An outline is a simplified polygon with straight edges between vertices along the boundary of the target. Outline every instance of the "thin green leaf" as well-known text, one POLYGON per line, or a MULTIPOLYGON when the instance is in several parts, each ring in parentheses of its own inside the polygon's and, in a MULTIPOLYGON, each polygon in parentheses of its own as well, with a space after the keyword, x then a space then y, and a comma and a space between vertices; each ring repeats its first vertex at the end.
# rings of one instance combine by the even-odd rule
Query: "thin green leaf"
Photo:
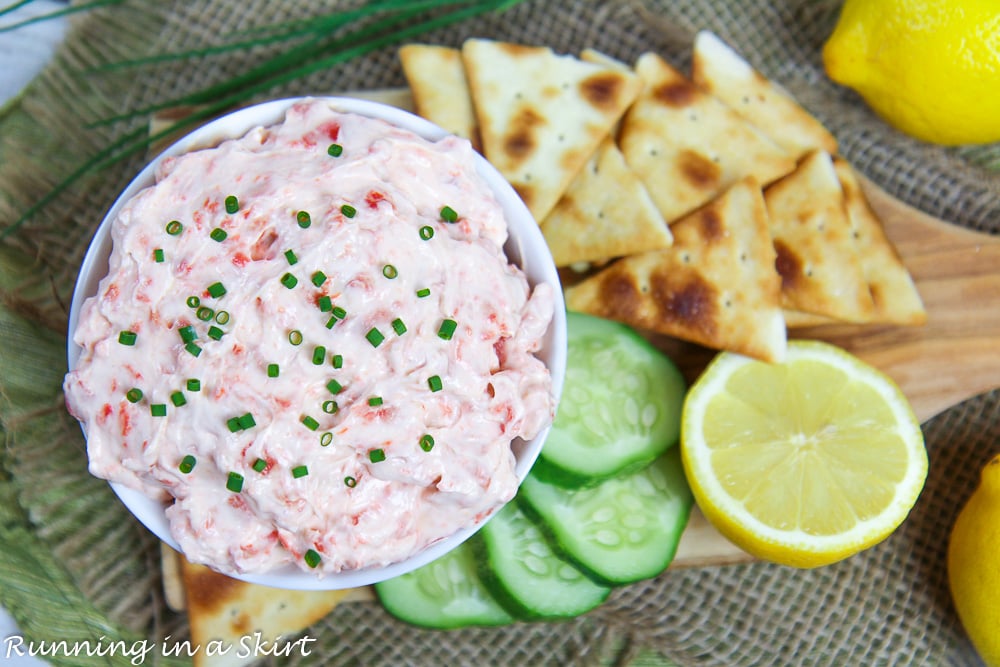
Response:
POLYGON ((34 0, 21 0, 19 1, 7 6, 0 9, 0 16, 3 16, 31 3, 34 0))
MULTIPOLYGON (((9 32, 25 26, 80 12, 86 11, 103 6, 121 4, 125 0, 90 0, 92 1, 70 5, 65 8, 30 18, 0 27, 0 33, 9 32)), ((6 8, 1 13, 14 10, 23 3, 15 3, 16 4, 6 8)))

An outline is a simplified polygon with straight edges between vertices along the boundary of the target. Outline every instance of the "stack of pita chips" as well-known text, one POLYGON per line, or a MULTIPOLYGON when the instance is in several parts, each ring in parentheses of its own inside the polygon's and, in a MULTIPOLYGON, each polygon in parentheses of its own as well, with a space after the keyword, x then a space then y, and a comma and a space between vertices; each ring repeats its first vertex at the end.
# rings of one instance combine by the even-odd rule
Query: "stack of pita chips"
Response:
POLYGON ((483 153, 515 186, 538 221, 559 267, 599 267, 565 290, 568 307, 719 349, 727 349, 774 362, 783 358, 788 328, 834 322, 920 324, 927 318, 912 280, 867 203, 850 166, 837 156, 836 139, 780 86, 768 80, 713 34, 702 32, 695 41, 690 79, 655 54, 642 54, 632 67, 590 49, 577 58, 553 53, 550 49, 474 39, 438 57, 441 76, 414 72, 412 49, 437 49, 441 47, 407 47, 400 53, 420 114, 465 136, 481 137, 483 153), (423 101, 440 92, 444 81, 452 108, 440 110, 423 101), (462 109, 463 122, 450 125, 448 114, 462 109))
MULTIPOLYGON (((265 657, 265 650, 289 651, 291 656, 301 655, 301 650, 293 646, 306 629, 327 615, 341 602, 371 599, 372 595, 369 588, 328 591, 304 591, 277 589, 248 583, 225 576, 204 566, 193 564, 164 544, 161 544, 164 589, 168 605, 176 611, 186 611, 190 627, 190 649, 180 648, 180 655, 186 656, 192 653, 193 667, 245 667, 265 657), (222 650, 208 651, 209 643, 222 650)), ((307 651, 315 647, 307 643, 303 645, 307 651)))

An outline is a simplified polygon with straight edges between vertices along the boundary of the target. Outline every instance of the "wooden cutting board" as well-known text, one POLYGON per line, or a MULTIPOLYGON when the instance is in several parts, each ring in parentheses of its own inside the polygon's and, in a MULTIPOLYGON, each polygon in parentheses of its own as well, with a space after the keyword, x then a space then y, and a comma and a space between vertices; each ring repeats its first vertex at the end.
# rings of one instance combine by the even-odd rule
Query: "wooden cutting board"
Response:
MULTIPOLYGON (((1000 237, 969 231, 929 216, 891 197, 871 182, 861 178, 868 199, 914 278, 928 314, 926 326, 914 327, 859 325, 828 325, 791 331, 790 337, 824 340, 840 346, 876 367, 897 382, 922 423, 955 404, 1000 386, 1000 237)), ((748 562, 754 559, 721 536, 695 507, 671 567, 693 567, 748 562)), ((666 337, 651 336, 654 343, 675 360, 690 382, 694 380, 716 352, 666 337)), ((412 98, 406 89, 350 92, 344 95, 368 99, 412 110, 412 98)), ((153 132, 163 128, 168 119, 154 119, 153 132)))

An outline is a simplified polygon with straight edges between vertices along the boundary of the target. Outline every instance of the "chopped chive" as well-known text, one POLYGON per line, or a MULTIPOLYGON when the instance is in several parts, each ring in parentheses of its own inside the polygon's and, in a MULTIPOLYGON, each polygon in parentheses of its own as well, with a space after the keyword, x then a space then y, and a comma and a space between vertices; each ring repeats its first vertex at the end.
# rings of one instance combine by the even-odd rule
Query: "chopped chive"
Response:
POLYGON ((230 320, 230 314, 226 311, 222 310, 217 312, 215 316, 215 320, 218 324, 223 325, 227 324, 230 320))
POLYGON ((393 329, 397 335, 403 335, 407 330, 405 323, 399 318, 397 318, 392 321, 391 325, 393 329))
POLYGON ((226 212, 229 214, 234 214, 238 212, 240 208, 239 202, 236 196, 232 195, 228 195, 225 199, 224 203, 226 212))
POLYGON ((225 240, 228 235, 226 231, 221 228, 214 228, 210 233, 210 238, 217 242, 221 242, 225 240))
POLYGON ((431 290, 428 288, 421 288, 416 291, 416 296, 419 298, 425 298, 431 294, 431 290))
POLYGON ((227 480, 226 487, 230 492, 238 493, 242 490, 244 479, 244 477, 238 473, 234 472, 229 472, 227 480))
POLYGON ((165 256, 163 250, 159 248, 153 250, 153 254, 154 262, 161 263, 165 261, 165 256))
POLYGON ((284 255, 290 266, 291 265, 295 265, 298 261, 297 257, 293 251, 289 249, 289 250, 285 251, 284 255))
POLYGON ((383 399, 379 396, 373 396, 368 398, 368 405, 372 407, 377 407, 383 405, 383 399))
POLYGON ((309 227, 311 224, 311 218, 310 214, 306 211, 299 211, 296 215, 296 219, 299 226, 304 229, 309 227))
POLYGON ((308 467, 305 465, 301 465, 292 468, 291 472, 293 477, 297 479, 309 475, 308 467))
POLYGON ((286 288, 291 289, 295 287, 298 283, 298 279, 294 275, 290 273, 286 273, 281 277, 280 281, 286 288))
POLYGON ((183 230, 183 225, 180 221, 176 220, 172 220, 166 224, 165 230, 168 234, 176 236, 180 234, 183 230))
POLYGON ((350 218, 354 218, 357 212, 357 210, 352 206, 347 204, 341 205, 341 212, 345 217, 350 218))
POLYGON ((303 415, 300 420, 307 428, 313 431, 317 430, 320 424, 312 417, 307 415, 303 415))
POLYGON ((419 442, 420 446, 423 451, 427 452, 431 451, 434 446, 435 442, 434 438, 430 434, 426 434, 421 437, 419 442))
POLYGON ((209 295, 215 298, 219 298, 226 294, 227 290, 221 282, 215 282, 206 288, 209 295))
POLYGON ((444 206, 440 211, 440 215, 443 220, 449 223, 453 223, 457 222, 458 218, 458 214, 455 210, 448 206, 444 206))
POLYGON ((457 328, 457 322, 450 319, 444 319, 439 327, 438 336, 445 340, 451 340, 457 328))
POLYGON ((395 279, 398 275, 398 271, 394 265, 390 264, 385 264, 382 269, 383 276, 389 279, 395 279))
POLYGON ((189 325, 185 326, 178 330, 179 335, 184 343, 188 343, 193 341, 197 339, 197 333, 193 326, 189 325))
POLYGON ((326 432, 321 435, 320 440, 320 444, 325 447, 331 445, 333 438, 333 434, 330 432, 326 432))
POLYGON ((189 474, 194 468, 196 464, 196 458, 192 455, 189 454, 184 456, 178 466, 178 468, 181 472, 185 474, 189 474))
POLYGON ((136 403, 141 400, 143 396, 143 392, 138 388, 130 388, 126 393, 126 397, 128 401, 132 403, 136 403))
POLYGON ((280 371, 279 365, 275 363, 270 363, 267 367, 267 376, 271 378, 279 377, 280 371))
POLYGON ((230 432, 237 432, 242 430, 238 417, 234 417, 227 420, 227 426, 230 432))
POLYGON ((199 320, 204 321, 208 321, 212 320, 215 314, 214 310, 212 308, 205 306, 200 306, 196 311, 196 316, 199 320))
POLYGON ((256 426, 255 420, 252 414, 248 412, 238 418, 238 422, 242 430, 246 430, 256 426))
POLYGON ((207 334, 209 337, 216 341, 221 340, 225 332, 221 329, 213 325, 209 327, 207 334))
POLYGON ((344 479, 344 483, 348 488, 353 488, 357 485, 357 480, 352 476, 346 476, 344 479))
POLYGON ((288 334, 288 340, 292 345, 297 346, 301 344, 303 340, 303 334, 298 330, 291 330, 288 334))
POLYGON ((317 271, 312 274, 311 278, 311 282, 317 287, 321 287, 327 278, 326 274, 321 271, 317 271))
POLYGON ((321 557, 314 549, 310 549, 305 552, 303 558, 306 564, 311 568, 316 568, 321 562, 321 557))
POLYGON ((436 392, 441 390, 443 386, 441 378, 437 375, 432 375, 434 376, 429 377, 427 383, 432 392, 436 392))
POLYGON ((419 235, 422 240, 429 240, 433 237, 435 232, 433 228, 429 226, 422 226, 419 230, 419 235))
POLYGON ((347 316, 347 311, 343 308, 339 306, 334 306, 331 311, 333 316, 339 319, 343 319, 347 316))
POLYGON ((166 404, 150 404, 150 412, 152 416, 157 417, 161 417, 166 416, 167 412, 167 408, 166 404))
POLYGON ((380 448, 376 448, 369 451, 369 458, 372 463, 375 463, 384 461, 386 457, 384 450, 380 448))
POLYGON ((326 354, 326 348, 323 346, 316 346, 313 351, 312 356, 312 363, 315 365, 320 365, 324 363, 326 354))
POLYGON ((372 346, 377 348, 384 340, 384 336, 378 329, 374 327, 368 331, 365 336, 366 338, 372 346))
POLYGON ((187 380, 186 386, 188 391, 193 392, 199 392, 201 388, 201 384, 199 379, 193 378, 187 380))
POLYGON ((188 307, 195 309, 200 306, 200 297, 193 295, 187 298, 186 303, 188 307))
POLYGON ((327 295, 322 295, 318 300, 318 305, 321 312, 328 312, 332 311, 333 307, 331 298, 327 295))
POLYGON ((331 361, 332 366, 337 369, 342 368, 343 364, 343 358, 341 354, 337 354, 332 356, 331 361))
POLYGON ((129 346, 133 346, 137 339, 137 333, 130 331, 121 331, 118 338, 118 342, 123 345, 129 346))
POLYGON ((338 394, 343 390, 343 386, 335 379, 331 379, 326 385, 326 388, 333 394, 338 394))
POLYGON ((186 398, 181 391, 174 391, 170 396, 171 401, 175 407, 179 407, 185 405, 187 402, 186 398))
POLYGON ((333 143, 328 147, 327 151, 330 156, 334 157, 338 157, 342 155, 343 151, 343 147, 337 143, 333 143))
POLYGON ((253 464, 252 467, 253 470, 259 473, 263 472, 267 467, 267 461, 262 458, 257 458, 253 464))
POLYGON ((203 348, 192 342, 185 345, 185 349, 191 354, 196 357, 200 356, 203 348))
POLYGON ((340 319, 335 316, 331 316, 327 321, 325 326, 329 329, 332 329, 340 319))
POLYGON ((322 405, 322 409, 324 413, 331 414, 335 414, 339 409, 337 402, 332 400, 326 400, 322 405))

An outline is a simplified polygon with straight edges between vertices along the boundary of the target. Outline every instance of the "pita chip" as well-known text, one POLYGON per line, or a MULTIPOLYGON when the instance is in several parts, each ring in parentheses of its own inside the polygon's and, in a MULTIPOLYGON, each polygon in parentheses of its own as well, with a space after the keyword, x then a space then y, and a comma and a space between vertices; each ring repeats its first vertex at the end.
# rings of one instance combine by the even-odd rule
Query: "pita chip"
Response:
POLYGON ((793 173, 768 187, 764 193, 777 260, 776 265, 782 280, 782 303, 783 307, 851 322, 870 322, 874 314, 874 306, 854 242, 843 193, 829 154, 816 150, 807 156, 793 173))
POLYGON ((645 88, 622 122, 620 144, 627 163, 641 179, 666 220, 672 222, 713 199, 742 178, 750 176, 765 185, 792 171, 796 165, 794 159, 770 139, 721 102, 701 90, 657 55, 648 52, 637 59, 636 70, 645 83, 645 88))
POLYGON ((460 50, 448 47, 419 44, 407 44, 398 49, 403 70, 413 96, 414 109, 417 114, 453 134, 470 140, 476 149, 480 151, 478 130, 460 50))
POLYGON ((767 361, 781 361, 786 349, 786 331, 780 307, 780 279, 774 268, 775 253, 769 236, 765 204, 759 186, 752 177, 737 182, 724 194, 673 225, 674 245, 668 249, 635 254, 621 259, 566 290, 567 308, 611 319, 715 348, 730 350, 767 361))
POLYGON ((252 650, 258 637, 272 649, 277 641, 293 655, 300 655, 296 646, 288 647, 301 632, 327 615, 340 603, 355 594, 355 589, 332 591, 304 591, 279 589, 248 583, 225 576, 201 565, 193 564, 179 556, 192 644, 197 651, 193 657, 194 667, 233 667, 250 664, 260 657, 252 650), (233 649, 223 654, 207 655, 206 646, 214 639, 233 649))
POLYGON ((568 190, 553 210, 541 223, 541 228, 557 266, 566 266, 579 262, 597 262, 639 252, 669 247, 672 242, 671 232, 642 184, 626 165, 623 157, 611 139, 606 139, 573 180, 568 190))
POLYGON ((615 69, 625 72, 632 72, 631 67, 626 63, 602 52, 591 48, 587 48, 580 52, 581 60, 606 67, 610 69, 615 69))
POLYGON ((797 159, 813 150, 820 149, 833 154, 837 152, 837 142, 827 129, 811 115, 783 88, 766 78, 745 61, 739 54, 712 33, 703 31, 695 37, 692 58, 692 79, 700 88, 719 99, 768 136, 797 159))
POLYGON ((551 49, 470 38, 463 46, 462 53, 482 140, 484 155, 512 184, 537 220, 542 221, 556 204, 575 176, 638 94, 642 84, 634 74, 582 61, 572 56, 555 54, 551 49))
POLYGON ((875 309, 874 321, 902 325, 920 325, 926 322, 927 314, 913 280, 892 243, 885 234, 881 222, 871 208, 854 171, 848 162, 840 158, 833 158, 833 165, 843 191, 853 236, 875 309))

